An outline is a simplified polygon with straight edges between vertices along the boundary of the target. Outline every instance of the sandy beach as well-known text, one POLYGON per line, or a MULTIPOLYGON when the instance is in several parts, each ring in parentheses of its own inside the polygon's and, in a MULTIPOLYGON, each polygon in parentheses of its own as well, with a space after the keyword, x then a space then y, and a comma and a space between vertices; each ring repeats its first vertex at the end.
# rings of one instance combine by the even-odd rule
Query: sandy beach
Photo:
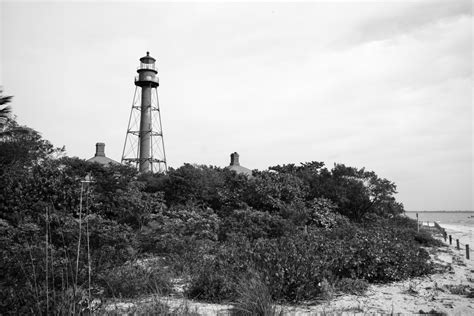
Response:
MULTIPOLYGON (((466 260, 464 249, 458 250, 453 246, 428 248, 437 272, 431 275, 394 283, 379 285, 371 285, 365 295, 340 295, 326 301, 309 302, 295 306, 279 306, 285 315, 344 315, 391 314, 410 315, 419 313, 433 311, 445 313, 449 315, 474 315, 474 261, 471 254, 471 260, 466 260)), ((186 305, 191 310, 203 315, 229 315, 230 305, 204 303, 172 297, 162 297, 158 299, 172 308, 178 308, 186 305)), ((117 309, 125 311, 135 304, 147 304, 151 299, 146 299, 139 302, 111 304, 105 310, 112 310, 117 309)))
MULTIPOLYGON (((474 226, 461 225, 457 224, 446 224, 442 223, 441 226, 445 229, 447 234, 452 236, 453 240, 458 239, 459 239, 462 244, 469 244, 472 250, 473 247, 474 249, 474 226)), ((455 244, 454 241, 453 244, 455 244)))

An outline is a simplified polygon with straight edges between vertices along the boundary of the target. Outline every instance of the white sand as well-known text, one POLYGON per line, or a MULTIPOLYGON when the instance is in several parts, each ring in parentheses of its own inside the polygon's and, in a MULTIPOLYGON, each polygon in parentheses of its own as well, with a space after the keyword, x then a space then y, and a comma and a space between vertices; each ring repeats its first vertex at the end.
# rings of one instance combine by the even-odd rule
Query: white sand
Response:
POLYGON ((457 224, 441 224, 442 227, 445 228, 448 235, 452 235, 453 239, 453 245, 455 245, 455 239, 459 239, 462 244, 469 244, 470 248, 474 251, 474 226, 461 225, 457 224))

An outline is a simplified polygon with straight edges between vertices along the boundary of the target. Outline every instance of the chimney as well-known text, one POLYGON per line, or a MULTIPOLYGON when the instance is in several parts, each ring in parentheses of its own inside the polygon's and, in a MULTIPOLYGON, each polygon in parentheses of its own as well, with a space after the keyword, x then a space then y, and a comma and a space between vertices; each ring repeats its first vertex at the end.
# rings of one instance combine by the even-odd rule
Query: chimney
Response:
POLYGON ((231 161, 230 166, 240 166, 239 159, 239 154, 236 152, 235 152, 230 155, 231 157, 231 161))
POLYGON ((105 143, 96 143, 96 150, 95 157, 105 157, 105 143))

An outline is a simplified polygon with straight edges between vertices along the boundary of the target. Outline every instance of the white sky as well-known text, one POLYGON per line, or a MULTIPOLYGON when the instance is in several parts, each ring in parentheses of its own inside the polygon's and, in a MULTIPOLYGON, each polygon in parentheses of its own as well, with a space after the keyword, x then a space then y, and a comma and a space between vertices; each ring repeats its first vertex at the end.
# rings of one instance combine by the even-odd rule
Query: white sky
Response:
POLYGON ((160 81, 159 93, 168 165, 177 168, 185 162, 222 166, 228 165, 230 152, 239 151, 241 164, 252 169, 264 169, 271 165, 323 160, 329 168, 336 162, 373 171, 398 184, 398 198, 408 210, 473 209, 472 103, 473 95, 472 67, 473 55, 472 3, 468 0, 427 1, 369 1, 225 3, 105 2, 34 2, 2 1, 0 5, 1 45, 0 82, 6 95, 14 95, 12 107, 20 123, 33 127, 56 146, 66 145, 68 155, 87 159, 94 155, 96 142, 105 142, 107 157, 120 161, 135 86, 133 81, 140 58, 148 51, 157 59, 160 81))

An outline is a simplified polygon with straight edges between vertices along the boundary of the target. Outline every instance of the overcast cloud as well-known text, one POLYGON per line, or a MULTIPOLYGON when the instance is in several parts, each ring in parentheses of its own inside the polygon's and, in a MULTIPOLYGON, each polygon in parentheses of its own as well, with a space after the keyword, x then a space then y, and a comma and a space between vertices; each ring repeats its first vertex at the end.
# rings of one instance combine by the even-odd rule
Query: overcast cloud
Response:
POLYGON ((472 104, 472 4, 469 0, 441 1, 408 1, 256 3, 143 3, 77 2, 71 3, 1 2, 1 48, 0 81, 5 94, 14 96, 12 107, 20 122, 36 129, 57 146, 65 145, 69 155, 87 159, 93 156, 95 142, 106 142, 106 153, 111 159, 120 160, 134 91, 133 79, 139 58, 149 51, 157 60, 160 79, 159 93, 168 164, 177 168, 185 162, 227 166, 230 152, 239 151, 242 165, 252 169, 263 169, 276 164, 323 161, 330 167, 336 162, 372 170, 398 184, 398 198, 408 210, 473 209, 472 104))

